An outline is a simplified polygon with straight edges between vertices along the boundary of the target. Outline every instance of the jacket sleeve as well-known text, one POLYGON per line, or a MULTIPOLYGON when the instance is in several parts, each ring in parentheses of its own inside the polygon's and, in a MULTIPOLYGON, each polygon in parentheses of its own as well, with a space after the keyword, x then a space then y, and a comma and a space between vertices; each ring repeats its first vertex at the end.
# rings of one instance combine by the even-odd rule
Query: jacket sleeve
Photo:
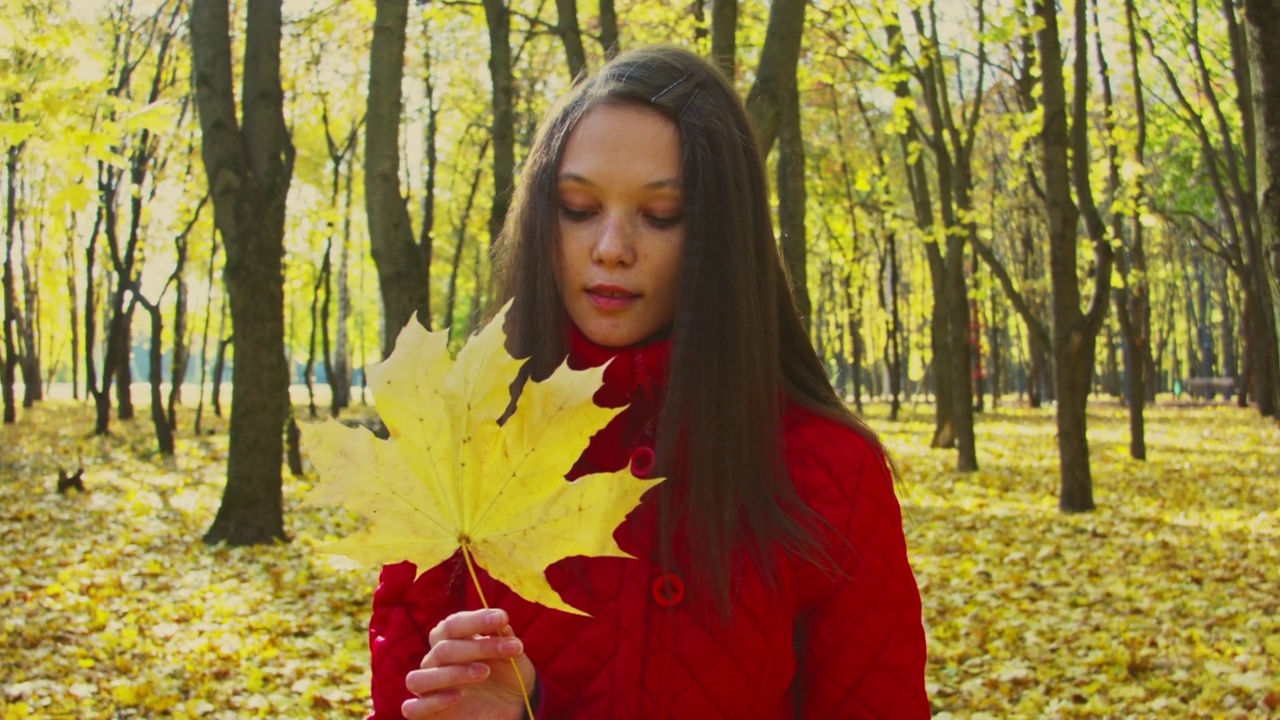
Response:
POLYGON ((798 699, 802 718, 926 718, 931 716, 924 678, 926 649, 919 590, 908 562, 900 509, 884 455, 859 435, 846 428, 823 420, 807 436, 791 467, 802 494, 828 525, 830 567, 803 569, 805 592, 797 627, 798 699))
POLYGON ((372 615, 369 628, 371 661, 371 691, 373 711, 368 720, 402 720, 400 707, 413 696, 404 685, 407 674, 418 667, 429 649, 429 633, 438 622, 449 614, 462 608, 465 597, 465 585, 456 581, 456 562, 452 559, 427 571, 415 579, 417 568, 413 563, 405 562, 384 566, 373 599, 372 615))

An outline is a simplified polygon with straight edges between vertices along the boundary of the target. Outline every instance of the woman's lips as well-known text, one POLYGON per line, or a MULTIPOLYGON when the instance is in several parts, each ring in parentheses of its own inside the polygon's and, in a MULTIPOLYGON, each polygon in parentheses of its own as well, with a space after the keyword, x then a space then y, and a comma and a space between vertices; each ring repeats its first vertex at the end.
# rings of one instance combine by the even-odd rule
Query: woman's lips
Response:
POLYGON ((594 307, 600 310, 609 311, 615 311, 625 309, 639 300, 641 295, 617 286, 607 285, 595 285, 586 289, 587 296, 594 307))

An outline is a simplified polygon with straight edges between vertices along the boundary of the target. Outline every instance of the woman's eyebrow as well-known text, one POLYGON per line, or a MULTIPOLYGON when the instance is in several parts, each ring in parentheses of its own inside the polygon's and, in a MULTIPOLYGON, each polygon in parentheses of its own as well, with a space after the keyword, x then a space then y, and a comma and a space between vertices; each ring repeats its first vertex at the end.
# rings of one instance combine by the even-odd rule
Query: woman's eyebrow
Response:
MULTIPOLYGON (((570 172, 558 174, 557 180, 562 183, 566 182, 583 185, 596 188, 596 184, 589 179, 581 175, 570 172)), ((670 189, 678 192, 682 189, 678 180, 672 179, 662 179, 645 184, 642 188, 647 190, 654 189, 670 189)))

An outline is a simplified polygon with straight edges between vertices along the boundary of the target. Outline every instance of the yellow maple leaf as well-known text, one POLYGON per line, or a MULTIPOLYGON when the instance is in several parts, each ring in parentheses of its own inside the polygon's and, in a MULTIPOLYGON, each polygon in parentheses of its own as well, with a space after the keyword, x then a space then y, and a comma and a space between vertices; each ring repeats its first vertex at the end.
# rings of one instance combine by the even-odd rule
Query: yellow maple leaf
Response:
POLYGON ((510 419, 498 424, 510 401, 509 387, 520 366, 503 348, 505 309, 451 359, 445 332, 427 332, 414 318, 400 334, 390 358, 367 369, 379 413, 391 435, 384 441, 362 428, 349 428, 333 420, 303 427, 303 442, 321 477, 307 503, 341 505, 369 519, 370 525, 325 549, 368 565, 412 560, 422 572, 448 559, 461 548, 469 564, 472 560, 526 599, 571 613, 583 614, 563 601, 544 578, 547 565, 574 555, 626 557, 611 535, 654 481, 641 481, 628 471, 594 474, 566 483, 564 476, 588 445, 590 437, 622 410, 598 408, 591 400, 601 383, 603 368, 574 371, 563 365, 544 382, 526 384, 510 419))

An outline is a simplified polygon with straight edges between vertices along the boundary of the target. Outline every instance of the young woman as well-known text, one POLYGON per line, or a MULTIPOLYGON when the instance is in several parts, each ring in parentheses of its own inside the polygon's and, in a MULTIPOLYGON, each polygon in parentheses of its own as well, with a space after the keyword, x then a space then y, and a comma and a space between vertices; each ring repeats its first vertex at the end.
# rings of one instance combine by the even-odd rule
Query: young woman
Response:
POLYGON ((630 466, 638 476, 666 477, 614 533, 629 558, 568 558, 547 569, 548 581, 588 618, 534 606, 482 575, 491 610, 484 610, 459 557, 420 575, 410 562, 385 567, 374 598, 371 628, 374 718, 520 718, 527 714, 519 682, 529 689, 539 718, 927 718, 929 707, 924 687, 925 646, 919 595, 908 561, 889 463, 877 437, 837 399, 794 308, 772 232, 764 164, 744 107, 730 85, 704 59, 674 48, 651 48, 621 55, 578 84, 550 113, 526 162, 500 250, 507 291, 515 300, 509 319, 510 344, 536 381, 567 357, 574 368, 609 364, 596 403, 626 409, 595 437, 567 478, 630 466))

